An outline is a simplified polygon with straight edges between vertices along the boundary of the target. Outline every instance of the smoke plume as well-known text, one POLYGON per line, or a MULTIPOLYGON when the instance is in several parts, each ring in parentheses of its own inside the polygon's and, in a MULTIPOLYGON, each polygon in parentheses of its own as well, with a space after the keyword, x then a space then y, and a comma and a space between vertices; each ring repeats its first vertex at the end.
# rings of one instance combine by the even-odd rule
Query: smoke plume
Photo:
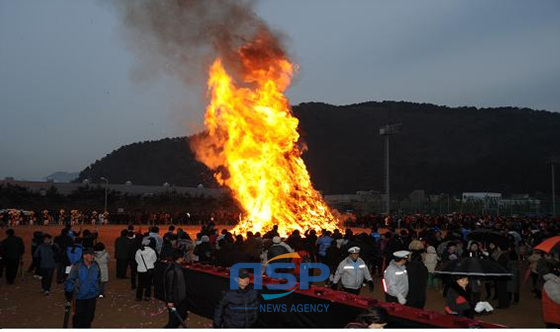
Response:
POLYGON ((120 0, 110 2, 117 7, 120 15, 126 42, 135 52, 138 65, 136 69, 136 76, 149 77, 162 70, 179 76, 186 83, 198 83, 206 78, 205 74, 214 58, 220 57, 228 71, 235 77, 247 82, 250 75, 247 71, 247 63, 255 71, 255 64, 270 65, 269 59, 287 58, 280 34, 271 30, 262 19, 257 16, 254 10, 255 1, 241 0, 120 0))

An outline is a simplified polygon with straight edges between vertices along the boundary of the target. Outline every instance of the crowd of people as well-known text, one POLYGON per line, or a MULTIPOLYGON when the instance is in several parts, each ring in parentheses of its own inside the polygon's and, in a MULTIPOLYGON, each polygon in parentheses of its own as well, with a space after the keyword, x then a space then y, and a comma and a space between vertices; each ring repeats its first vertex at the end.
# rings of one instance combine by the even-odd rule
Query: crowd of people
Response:
POLYGON ((20 209, 0 209, 0 227, 8 227, 41 225, 45 226, 52 225, 70 225, 74 226, 79 225, 86 225, 127 224, 132 223, 138 225, 201 225, 205 219, 224 225, 234 225, 239 219, 239 213, 222 211, 209 213, 201 213, 182 211, 168 212, 170 211, 160 211, 154 212, 138 210, 127 212, 99 212, 95 210, 91 210, 73 209, 69 210, 63 208, 59 209, 45 209, 41 211, 26 210, 20 209))
MULTIPOLYGON (((321 262, 328 266, 331 272, 325 286, 354 294, 360 294, 364 285, 373 291, 375 278, 381 278, 385 296, 382 300, 422 309, 426 306, 428 288, 441 289, 446 303, 442 311, 451 315, 471 318, 478 314, 490 312, 495 308, 505 309, 522 301, 520 287, 525 280, 530 280, 535 296, 541 299, 543 306, 543 318, 547 326, 560 326, 560 283, 558 253, 532 250, 534 246, 548 238, 560 234, 560 220, 549 218, 535 220, 524 218, 477 217, 469 215, 452 215, 443 217, 407 216, 398 221, 404 227, 398 231, 393 227, 396 218, 387 217, 381 220, 382 232, 376 224, 367 232, 354 233, 351 229, 293 231, 287 236, 282 237, 278 225, 264 233, 250 231, 245 234, 233 234, 226 229, 219 230, 212 221, 205 224, 193 238, 179 226, 169 225, 164 233, 155 225, 145 233, 131 225, 121 231, 114 244, 117 278, 130 278, 130 288, 136 290, 136 301, 151 300, 154 283, 154 270, 158 260, 170 263, 164 273, 164 297, 169 309, 169 321, 167 327, 176 327, 184 324, 187 316, 185 279, 180 265, 197 262, 228 267, 240 262, 264 263, 283 254, 297 252, 299 258, 282 258, 277 261, 294 263, 293 274, 298 277, 301 262, 321 262), (467 257, 492 261, 510 272, 510 277, 502 278, 462 275, 442 275, 437 273, 447 263, 467 257), (484 230, 493 236, 477 238, 472 235, 484 230)), ((96 299, 104 296, 105 283, 109 280, 109 254, 95 231, 84 230, 78 233, 68 224, 56 237, 36 231, 31 246, 33 260, 29 269, 41 283, 43 294, 49 296, 54 276, 57 283, 64 283, 67 300, 76 300, 73 327, 89 327, 94 317, 96 299)), ((256 313, 231 309, 241 303, 258 303, 258 295, 249 282, 249 271, 240 271, 238 280, 239 288, 225 292, 215 313, 214 327, 252 327, 257 321, 256 313)), ((10 228, 1 246, 2 268, 6 269, 7 284, 14 283, 25 246, 10 228)), ((361 316, 380 316, 379 312, 368 312, 361 316)))

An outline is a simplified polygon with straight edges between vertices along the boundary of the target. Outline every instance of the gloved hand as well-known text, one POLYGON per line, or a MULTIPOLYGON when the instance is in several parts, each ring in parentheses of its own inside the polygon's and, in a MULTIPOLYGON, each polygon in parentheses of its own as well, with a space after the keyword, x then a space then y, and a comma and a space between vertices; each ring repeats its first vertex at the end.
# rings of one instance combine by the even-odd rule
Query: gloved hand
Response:
POLYGON ((368 281, 369 290, 372 291, 374 290, 374 285, 373 281, 369 280, 371 281, 368 281))
POLYGON ((338 286, 338 284, 337 283, 333 283, 331 287, 333 290, 337 290, 338 286))
POLYGON ((73 296, 73 292, 66 291, 65 294, 65 296, 68 302, 70 302, 72 300, 73 296))
POLYGON ((401 294, 400 294, 396 297, 398 298, 398 302, 403 305, 407 303, 405 302, 407 302, 405 297, 401 294))

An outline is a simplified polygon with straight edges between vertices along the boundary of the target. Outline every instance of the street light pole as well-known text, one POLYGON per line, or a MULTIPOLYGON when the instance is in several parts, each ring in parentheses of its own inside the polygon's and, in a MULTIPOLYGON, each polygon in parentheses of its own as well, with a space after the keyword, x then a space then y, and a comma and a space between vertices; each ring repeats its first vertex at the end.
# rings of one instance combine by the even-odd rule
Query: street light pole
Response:
POLYGON ((385 137, 385 174, 386 172, 385 181, 386 205, 385 207, 387 215, 389 215, 391 210, 390 209, 390 136, 394 135, 398 133, 400 129, 401 123, 395 124, 388 124, 381 128, 379 130, 380 135, 385 137))
POLYGON ((107 212, 107 205, 108 187, 108 179, 104 177, 99 178, 104 181, 105 181, 105 187, 104 204, 104 212, 107 212))

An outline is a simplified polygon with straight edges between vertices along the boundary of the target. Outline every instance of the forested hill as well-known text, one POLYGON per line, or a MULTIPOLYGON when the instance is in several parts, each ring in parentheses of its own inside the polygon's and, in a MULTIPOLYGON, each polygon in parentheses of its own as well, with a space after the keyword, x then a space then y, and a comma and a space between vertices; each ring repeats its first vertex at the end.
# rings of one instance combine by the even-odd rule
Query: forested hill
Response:
MULTIPOLYGON (((548 161, 551 155, 560 155, 560 113, 506 107, 498 108, 450 107, 404 102, 368 102, 345 106, 336 106, 320 103, 306 103, 294 106, 293 112, 300 121, 300 133, 308 148, 303 156, 316 188, 327 194, 353 193, 359 190, 383 190, 384 166, 384 140, 378 130, 387 123, 401 123, 400 132, 391 137, 391 180, 393 193, 405 194, 417 189, 423 189, 430 193, 459 193, 467 191, 490 191, 506 193, 546 193, 550 191, 550 165, 548 161)), ((122 147, 82 171, 77 181, 107 176, 113 183, 123 183, 129 180, 136 184, 160 185, 166 182, 179 186, 194 186, 202 184, 208 187, 216 186, 210 171, 206 167, 195 160, 189 148, 188 138, 175 138, 133 144, 122 147)))

